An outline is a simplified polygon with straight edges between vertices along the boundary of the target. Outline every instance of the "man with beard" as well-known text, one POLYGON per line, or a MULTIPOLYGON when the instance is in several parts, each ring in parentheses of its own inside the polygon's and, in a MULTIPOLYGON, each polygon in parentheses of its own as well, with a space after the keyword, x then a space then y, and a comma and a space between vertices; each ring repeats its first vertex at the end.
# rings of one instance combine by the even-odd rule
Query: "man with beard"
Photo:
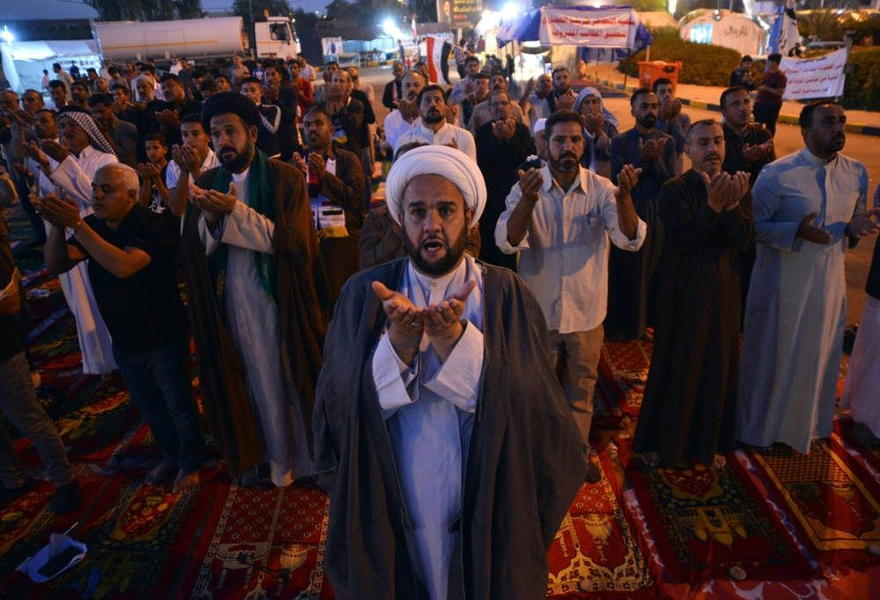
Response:
POLYGON ((676 159, 675 168, 675 174, 680 174, 683 169, 683 156, 686 139, 691 123, 690 117, 682 111, 682 103, 675 95, 675 85, 669 78, 659 78, 652 83, 652 90, 656 94, 659 104, 659 111, 657 125, 657 129, 671 135, 675 142, 676 159))
POLYGON ((605 324, 606 335, 611 339, 630 340, 645 335, 646 327, 653 318, 653 303, 656 296, 652 287, 652 279, 662 251, 663 240, 661 223, 658 218, 658 199, 661 187, 674 174, 675 158, 675 145, 672 137, 656 129, 659 105, 656 95, 645 87, 634 92, 630 99, 632 115, 637 119, 635 127, 613 139, 611 146, 611 180, 616 182, 623 165, 630 164, 643 171, 631 193, 639 217, 648 224, 648 236, 644 245, 637 253, 624 252, 611 247, 610 261, 608 314, 605 324))
POLYGON ((405 74, 402 80, 402 96, 397 102, 397 108, 389 113, 384 120, 383 125, 386 140, 393 150, 398 147, 398 141, 403 134, 411 128, 412 124, 419 116, 418 96, 427 83, 420 73, 411 71, 405 74))
MULTIPOLYGON (((82 217, 92 214, 92 187, 94 176, 100 168, 118 162, 109 141, 105 138, 92 118, 86 111, 73 106, 67 106, 58 112, 57 123, 60 144, 46 138, 39 143, 33 141, 28 144, 28 154, 40 167, 40 196, 58 192, 65 198, 75 201, 82 217)), ((109 333, 96 304, 85 263, 81 263, 59 276, 63 293, 76 322, 78 339, 82 357, 83 372, 89 374, 104 374, 112 372, 116 367, 109 333)))
POLYGON ((846 246, 853 247, 861 237, 878 232, 879 207, 866 211, 868 176, 865 165, 839 153, 845 145, 845 110, 837 102, 821 101, 805 105, 798 119, 806 148, 764 166, 752 190, 757 244, 757 257, 747 300, 736 438, 745 443, 764 447, 780 441, 803 453, 808 453, 812 439, 831 436, 846 316, 846 285, 844 267, 846 246))
MULTIPOLYGON (((486 123, 493 121, 497 118, 494 111, 490 106, 490 100, 493 92, 497 90, 505 91, 509 91, 509 85, 506 76, 501 73, 495 73, 490 76, 489 80, 490 90, 489 95, 486 99, 474 106, 470 119, 466 124, 467 129, 472 132, 475 136, 478 129, 486 123)), ((510 103, 509 111, 517 123, 524 123, 523 111, 517 103, 510 103)))
POLYGON ((395 61, 392 65, 392 71, 393 79, 386 84, 383 91, 383 95, 382 104, 391 111, 395 109, 399 100, 403 98, 402 81, 405 73, 405 69, 403 63, 399 61, 395 61))
POLYGON ((88 85, 82 81, 76 81, 70 85, 70 93, 71 97, 70 104, 88 110, 88 98, 91 94, 88 85))
POLYGON ((540 119, 546 119, 553 112, 550 107, 549 98, 553 91, 553 82, 551 77, 548 73, 543 73, 536 79, 530 79, 527 84, 524 92, 519 101, 519 104, 532 126, 540 119))
POLYGON ((183 116, 191 114, 198 114, 201 110, 201 103, 188 99, 186 89, 178 76, 171 74, 165 74, 160 81, 160 85, 164 100, 162 105, 153 107, 152 111, 161 128, 161 132, 165 135, 169 144, 176 144, 181 142, 180 133, 180 121, 183 116))
POLYGON ((411 128, 399 138, 396 148, 414 142, 421 142, 429 144, 450 146, 461 151, 471 158, 475 163, 477 159, 475 142, 472 134, 467 130, 448 123, 446 119, 446 108, 445 93, 440 86, 432 84, 424 88, 418 96, 418 102, 420 113, 420 118, 414 122, 411 128))
POLYGON ((576 98, 576 94, 570 85, 571 74, 567 67, 555 67, 552 72, 553 92, 547 97, 550 114, 559 110, 572 110, 576 98))
POLYGON ((750 185, 753 185, 762 168, 767 164, 775 160, 774 146, 772 136, 765 125, 752 121, 752 99, 746 87, 730 87, 721 94, 720 102, 724 123, 725 148, 723 170, 731 174, 740 171, 744 171, 750 174, 750 185))
MULTIPOLYGON (((584 447, 588 447, 593 411, 593 395, 597 377, 607 298, 609 240, 624 251, 636 252, 645 241, 647 226, 636 214, 631 194, 642 170, 626 165, 619 171, 617 189, 608 181, 579 165, 585 144, 582 118, 572 111, 559 111, 547 118, 548 165, 519 173, 519 183, 511 189, 494 233, 496 244, 504 253, 519 253, 518 272, 535 295, 546 319, 552 356, 555 364, 564 358, 563 385, 568 404, 577 424, 584 447)), ((597 466, 591 460, 587 476, 589 483, 601 479, 597 466)))
POLYGON ((314 423, 316 467, 320 483, 331 497, 325 570, 338 596, 378 599, 409 598, 543 598, 547 579, 546 552, 586 472, 584 452, 547 353, 542 313, 525 285, 510 271, 479 263, 464 253, 466 233, 481 216, 487 189, 475 164, 462 153, 440 145, 411 149, 393 164, 387 180, 389 212, 401 226, 408 256, 354 275, 339 298, 325 347, 325 365, 320 377, 314 423))
MULTIPOLYGON (((721 111, 724 118, 723 130, 725 139, 725 150, 722 169, 731 174, 741 171, 749 172, 751 188, 763 167, 776 159, 773 138, 765 126, 752 120, 752 98, 746 87, 732 87, 724 91, 720 98, 721 111)), ((744 315, 745 302, 750 284, 751 275, 756 256, 754 236, 741 257, 742 279, 741 277, 742 299, 741 307, 744 315)), ((747 197, 746 202, 751 203, 751 197, 747 197)))
POLYGON ((329 280, 331 298, 335 300, 348 278, 358 270, 358 246, 364 219, 363 203, 364 191, 364 180, 360 162, 357 156, 333 144, 331 139, 332 127, 330 116, 321 108, 315 105, 303 117, 303 130, 307 145, 307 153, 294 155, 295 164, 302 170, 307 181, 313 221, 317 230, 320 243, 320 250, 329 280))
POLYGON ((688 131, 685 149, 693 168, 669 181, 662 188, 659 203, 666 236, 663 256, 657 274, 658 308, 652 359, 633 446, 649 466, 690 466, 689 461, 720 465, 724 454, 734 450, 740 327, 740 256, 755 233, 747 199, 748 191, 748 173, 723 173, 724 139, 721 126, 712 119, 695 122, 688 131), (697 360, 681 360, 686 356, 701 357, 697 360))
POLYGON ((536 149, 527 126, 513 118, 511 97, 506 90, 499 89, 490 94, 489 103, 494 115, 494 120, 481 126, 476 135, 478 164, 485 179, 488 192, 486 209, 480 221, 480 239, 485 240, 481 248, 480 257, 484 262, 516 270, 516 256, 501 252, 494 241, 494 231, 498 218, 505 208, 505 200, 511 188, 518 180, 517 168, 530 156, 536 154, 536 149))
POLYGON ((324 320, 313 274, 320 274, 318 249, 303 176, 296 167, 269 158, 255 147, 260 116, 253 102, 238 93, 218 93, 209 99, 202 112, 203 125, 209 132, 221 166, 201 173, 193 197, 194 209, 185 214, 180 256, 187 288, 205 411, 233 477, 248 485, 269 477, 275 486, 283 486, 312 473, 307 426, 312 414, 314 387, 320 367, 320 344, 324 320))
POLYGON ((119 161, 133 167, 137 165, 138 143, 140 138, 137 128, 134 124, 121 120, 117 117, 112 108, 114 99, 108 94, 96 94, 89 97, 88 103, 93 118, 107 138, 112 141, 119 161))

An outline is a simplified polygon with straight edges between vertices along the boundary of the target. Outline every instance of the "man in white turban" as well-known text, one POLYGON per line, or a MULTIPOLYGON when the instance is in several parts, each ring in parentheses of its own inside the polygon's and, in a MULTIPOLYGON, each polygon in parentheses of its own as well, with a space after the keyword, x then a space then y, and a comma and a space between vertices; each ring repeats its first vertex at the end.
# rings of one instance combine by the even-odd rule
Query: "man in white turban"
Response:
POLYGON ((314 426, 316 475, 332 499, 325 569, 337 594, 343 598, 543 598, 547 574, 546 551, 587 470, 585 450, 550 361, 544 318, 531 293, 511 271, 478 262, 464 252, 467 229, 476 225, 486 203, 486 188, 477 165, 459 150, 435 144, 410 150, 394 163, 387 179, 388 211, 401 226, 407 256, 358 273, 348 281, 338 301, 325 343, 323 369, 318 382, 314 426))

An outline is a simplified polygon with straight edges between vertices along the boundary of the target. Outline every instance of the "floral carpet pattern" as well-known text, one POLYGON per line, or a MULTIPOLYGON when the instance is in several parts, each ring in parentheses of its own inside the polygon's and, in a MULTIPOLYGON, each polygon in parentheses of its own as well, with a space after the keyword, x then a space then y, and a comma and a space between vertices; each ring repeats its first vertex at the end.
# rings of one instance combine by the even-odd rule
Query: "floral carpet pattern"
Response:
MULTIPOLYGON (((145 473, 160 459, 154 440, 117 376, 98 377, 82 375, 74 325, 56 280, 42 268, 40 253, 23 249, 20 240, 27 226, 17 213, 7 212, 28 295, 27 336, 39 397, 60 430, 83 490, 84 503, 74 515, 58 518, 46 509, 53 487, 41 478, 41 463, 27 439, 15 440, 16 451, 36 483, 30 490, 0 509, 0 598, 209 598, 249 600, 259 598, 330 599, 334 593, 322 570, 328 511, 327 497, 313 488, 257 489, 232 485, 219 460, 201 487, 178 494, 142 483, 145 473), (90 548, 84 561, 46 584, 36 584, 14 569, 48 542, 49 534, 72 528, 70 535, 90 548)), ((851 424, 840 419, 830 440, 817 441, 807 456, 782 448, 736 450, 721 468, 696 464, 687 469, 645 469, 630 451, 630 437, 637 420, 651 354, 651 342, 607 342, 602 353, 596 403, 596 444, 604 477, 599 483, 582 486, 549 551, 548 598, 829 598, 880 598, 880 558, 870 551, 880 548, 880 451, 853 435, 851 424)))

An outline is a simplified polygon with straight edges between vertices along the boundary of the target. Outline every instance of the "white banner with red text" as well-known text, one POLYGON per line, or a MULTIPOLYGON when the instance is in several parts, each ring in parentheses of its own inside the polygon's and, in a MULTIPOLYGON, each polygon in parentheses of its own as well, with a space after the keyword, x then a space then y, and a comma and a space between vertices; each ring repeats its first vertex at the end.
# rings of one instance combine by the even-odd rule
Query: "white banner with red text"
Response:
POLYGON ((540 40, 542 44, 549 45, 567 44, 579 46, 613 48, 629 48, 633 46, 639 21, 636 11, 631 8, 614 8, 585 10, 574 7, 559 8, 555 7, 541 7, 540 40))
POLYGON ((845 69, 848 53, 847 48, 842 48, 833 52, 819 57, 802 59, 790 57, 783 58, 779 66, 787 78, 786 88, 783 96, 784 100, 801 100, 838 97, 843 95, 845 80, 845 69))

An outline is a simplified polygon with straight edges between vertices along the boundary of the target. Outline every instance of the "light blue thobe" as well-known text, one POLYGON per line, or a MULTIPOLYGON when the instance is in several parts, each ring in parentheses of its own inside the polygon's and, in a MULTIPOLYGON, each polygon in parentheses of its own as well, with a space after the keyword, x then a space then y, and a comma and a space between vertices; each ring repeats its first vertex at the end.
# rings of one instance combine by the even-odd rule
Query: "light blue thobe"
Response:
POLYGON ((752 191, 758 252, 746 305, 744 350, 740 373, 737 437, 743 442, 763 447, 780 441, 805 454, 812 439, 831 435, 846 314, 846 291, 844 259, 847 242, 846 227, 855 214, 865 210, 868 178, 864 164, 839 154, 829 163, 804 149, 764 166, 752 191), (795 236, 802 218, 816 212, 815 226, 824 228, 834 240, 829 244, 816 244, 795 236))
POLYGON ((445 600, 447 596, 448 576, 456 535, 453 530, 462 510, 463 480, 483 365, 482 302, 482 271, 471 256, 466 255, 458 267, 442 277, 432 278, 418 272, 409 263, 401 291, 418 307, 438 304, 452 295, 467 281, 473 280, 478 283, 467 299, 463 316, 467 321, 463 335, 442 365, 425 336, 411 368, 402 362, 393 349, 386 333, 381 337, 373 357, 372 370, 379 399, 390 435, 406 507, 414 529, 415 548, 410 548, 412 561, 425 588, 433 600, 445 600))

